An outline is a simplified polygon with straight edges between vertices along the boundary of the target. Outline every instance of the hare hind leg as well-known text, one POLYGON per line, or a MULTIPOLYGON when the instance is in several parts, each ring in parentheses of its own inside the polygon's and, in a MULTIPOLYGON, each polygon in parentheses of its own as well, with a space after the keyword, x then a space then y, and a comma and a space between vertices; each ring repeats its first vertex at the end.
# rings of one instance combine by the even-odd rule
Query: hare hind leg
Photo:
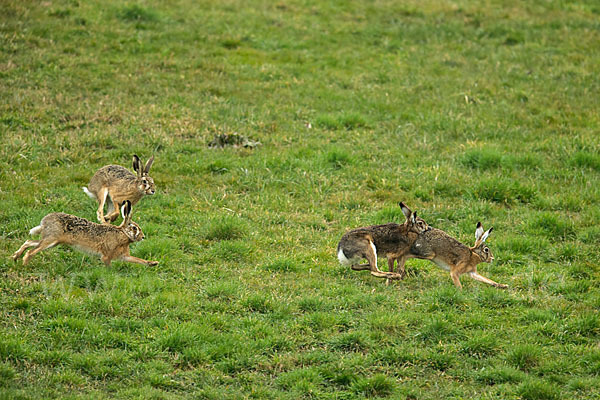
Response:
POLYGON ((27 240, 26 241, 11 257, 15 262, 23 253, 27 248, 39 246, 40 242, 41 241, 27 240))
POLYGON ((111 197, 109 192, 108 197, 108 201, 109 199, 107 210, 107 214, 108 215, 104 216, 105 222, 110 223, 114 222, 118 217, 120 215, 119 206, 118 202, 111 197))
POLYGON ((400 274, 397 274, 393 272, 383 272, 378 269, 377 264, 377 255, 376 248, 373 242, 369 241, 370 246, 365 255, 370 267, 370 272, 373 276, 381 278, 394 279, 399 279, 401 278, 400 274))
POLYGON ((100 223, 105 223, 104 212, 104 208, 108 195, 108 188, 104 187, 102 187, 98 192, 98 197, 99 205, 97 211, 97 218, 100 223))
POLYGON ((46 240, 42 239, 42 240, 38 242, 37 246, 33 249, 28 251, 23 258, 23 265, 28 265, 26 264, 30 261, 28 260, 37 253, 46 249, 56 246, 60 242, 56 241, 46 240))

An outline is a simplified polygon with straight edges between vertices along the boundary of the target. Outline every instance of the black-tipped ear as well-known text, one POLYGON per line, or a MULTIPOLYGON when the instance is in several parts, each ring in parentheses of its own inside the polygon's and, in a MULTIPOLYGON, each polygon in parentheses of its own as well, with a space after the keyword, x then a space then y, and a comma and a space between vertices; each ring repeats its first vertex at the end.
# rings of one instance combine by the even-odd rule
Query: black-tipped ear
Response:
POLYGON ((121 213, 124 220, 130 215, 131 211, 131 203, 128 199, 121 204, 121 213))
POLYGON ((475 234, 476 242, 480 242, 479 241, 482 236, 484 232, 481 222, 478 222, 477 225, 475 234))
POLYGON ((147 162, 144 168, 144 173, 147 174, 148 174, 150 169, 152 165, 154 160, 154 156, 152 156, 147 162))
POLYGON ((482 236, 481 239, 481 243, 485 242, 491 232, 492 232, 493 228, 488 229, 482 236))
POLYGON ((134 154, 133 157, 133 170, 137 172, 139 176, 141 173, 141 162, 138 156, 134 154))
POLYGON ((493 227, 490 227, 488 231, 488 233, 491 233, 493 231, 493 227))
POLYGON ((403 202, 399 202, 398 204, 401 208, 401 210, 403 213, 406 219, 409 220, 411 217, 412 212, 403 202))

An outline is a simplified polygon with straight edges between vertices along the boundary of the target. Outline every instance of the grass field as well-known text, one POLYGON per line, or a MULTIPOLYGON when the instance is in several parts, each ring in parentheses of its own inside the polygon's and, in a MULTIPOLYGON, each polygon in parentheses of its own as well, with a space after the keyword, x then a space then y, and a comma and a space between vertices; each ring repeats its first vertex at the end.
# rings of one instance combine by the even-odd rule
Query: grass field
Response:
POLYGON ((257 399, 355 399, 374 397, 401 399, 583 399, 600 397, 600 206, 600 79, 600 7, 595 1, 330 1, 166 1, 2 0, 0 12, 0 398, 257 399), (40 253, 25 267, 8 259, 47 213, 61 211, 95 220, 95 205, 81 190, 100 166, 113 163, 130 167, 132 154, 157 157, 151 171, 159 192, 136 205, 133 218, 143 228, 147 240, 132 246, 132 255, 161 262, 156 268, 117 262, 106 268, 100 260, 62 247, 40 253), (479 267, 481 274, 510 287, 504 292, 462 276, 463 291, 454 288, 448 273, 423 260, 408 260, 408 278, 391 284, 339 265, 334 251, 341 234, 355 227, 404 219, 397 203, 403 200, 429 223, 472 245, 477 221, 495 230, 487 241, 497 260, 479 267), (215 135, 236 132, 260 143, 255 149, 207 147, 215 135))

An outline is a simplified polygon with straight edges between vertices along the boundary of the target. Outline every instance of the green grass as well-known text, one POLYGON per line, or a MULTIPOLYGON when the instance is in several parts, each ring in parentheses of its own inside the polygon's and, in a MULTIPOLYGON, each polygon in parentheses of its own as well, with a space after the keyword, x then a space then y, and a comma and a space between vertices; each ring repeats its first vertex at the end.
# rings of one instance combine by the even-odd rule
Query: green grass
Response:
POLYGON ((191 398, 340 399, 391 398, 584 399, 600 397, 600 321, 599 228, 600 180, 598 6, 590 1, 393 2, 289 0, 285 2, 119 1, 6 1, 0 2, 0 381, 0 398, 191 398), (161 261, 155 268, 117 262, 106 268, 98 259, 61 247, 41 252, 25 267, 8 259, 46 214, 60 211, 94 219, 96 206, 81 190, 98 168, 109 163, 130 166, 132 154, 157 157, 151 170, 158 192, 135 205, 133 217, 143 229, 147 239, 130 247, 134 256, 161 261), (463 276, 463 292, 456 290, 448 274, 427 261, 408 260, 406 280, 389 284, 338 264, 334 248, 344 231, 359 226, 405 220, 397 202, 403 201, 430 223, 472 246, 476 221, 495 228, 488 241, 496 261, 479 266, 481 274, 510 287, 503 292, 463 276), (261 146, 208 148, 216 136, 234 132, 261 146))

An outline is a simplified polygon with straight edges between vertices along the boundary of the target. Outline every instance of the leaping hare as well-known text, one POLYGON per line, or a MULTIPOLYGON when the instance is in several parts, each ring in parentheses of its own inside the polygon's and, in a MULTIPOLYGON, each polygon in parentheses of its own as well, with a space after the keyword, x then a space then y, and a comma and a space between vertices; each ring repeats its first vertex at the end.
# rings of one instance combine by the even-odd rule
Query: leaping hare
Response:
POLYGON ((462 286, 459 280, 460 275, 467 273, 474 279, 499 288, 507 288, 507 285, 497 283, 477 273, 477 265, 483 262, 490 263, 494 258, 490 250, 484 243, 493 229, 491 228, 484 232, 481 222, 478 221, 475 233, 476 241, 473 247, 469 247, 461 243, 441 230, 433 228, 420 235, 410 248, 409 258, 429 259, 443 269, 449 271, 455 286, 461 290, 462 286))
POLYGON ((144 240, 144 235, 141 229, 136 223, 131 221, 131 203, 127 200, 121 208, 123 222, 118 226, 94 223, 88 220, 64 213, 52 213, 45 216, 39 225, 30 230, 30 235, 41 234, 41 241, 28 240, 11 256, 15 262, 27 248, 33 247, 33 249, 27 252, 23 258, 23 265, 27 264, 31 257, 37 253, 60 244, 64 244, 84 252, 101 256, 102 260, 108 267, 113 259, 153 266, 159 263, 155 261, 149 261, 131 256, 129 252, 129 243, 144 240))
POLYGON ((403 202, 398 203, 406 219, 403 225, 392 223, 363 227, 352 230, 343 235, 337 247, 337 253, 340 263, 351 266, 352 270, 370 270, 373 276, 391 279, 402 279, 405 275, 404 264, 411 246, 418 236, 429 228, 426 222, 417 216, 417 212, 412 212, 403 202), (381 272, 377 266, 377 256, 387 257, 389 272, 381 272), (399 273, 394 273, 394 260, 398 260, 399 273), (362 259, 367 259, 368 264, 359 264, 362 259))
POLYGON ((84 192, 91 198, 97 200, 99 204, 97 212, 97 218, 100 223, 110 223, 116 220, 119 214, 119 205, 128 200, 134 205, 145 195, 155 195, 155 186, 154 181, 148 174, 154 160, 154 156, 151 157, 142 169, 142 164, 138 156, 134 154, 133 159, 133 168, 137 175, 135 175, 125 168, 118 165, 108 165, 101 168, 94 174, 89 183, 88 187, 83 187, 84 192), (104 206, 108 199, 109 200, 107 208, 107 216, 104 215, 104 206))

